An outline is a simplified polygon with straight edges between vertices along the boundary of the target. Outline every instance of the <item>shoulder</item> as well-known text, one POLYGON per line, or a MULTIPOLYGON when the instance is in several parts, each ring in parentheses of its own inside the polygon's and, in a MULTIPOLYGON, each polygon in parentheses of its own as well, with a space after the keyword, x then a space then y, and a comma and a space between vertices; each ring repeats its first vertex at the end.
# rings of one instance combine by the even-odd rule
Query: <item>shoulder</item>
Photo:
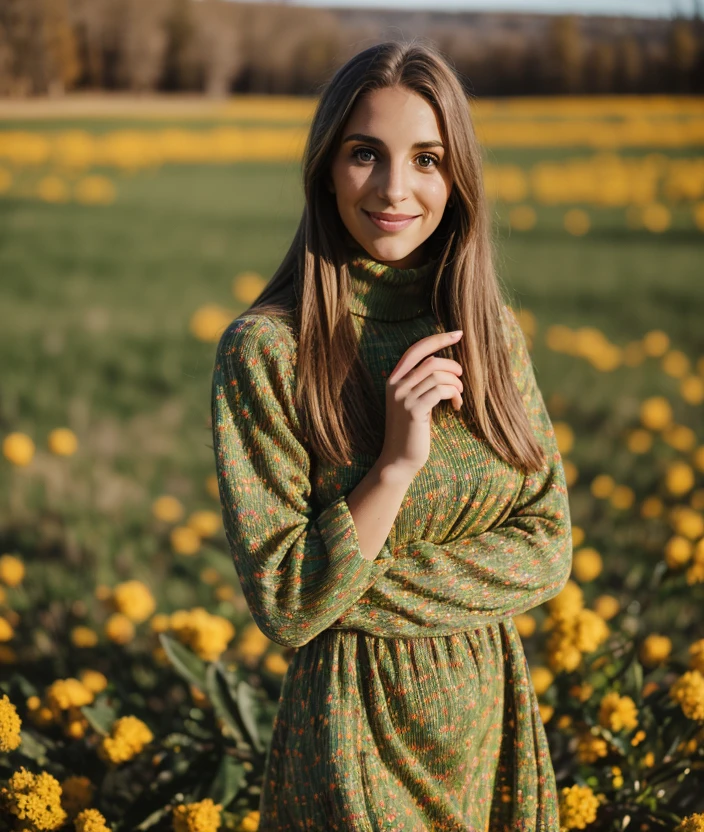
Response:
POLYGON ((525 337, 515 310, 507 304, 502 302, 500 318, 502 331, 506 342, 510 349, 522 349, 525 343, 525 337))
POLYGON ((289 325, 282 319, 269 315, 244 313, 233 320, 223 332, 216 350, 216 364, 223 363, 233 366, 258 366, 260 361, 263 369, 272 369, 277 365, 295 364, 296 344, 294 335, 289 325))

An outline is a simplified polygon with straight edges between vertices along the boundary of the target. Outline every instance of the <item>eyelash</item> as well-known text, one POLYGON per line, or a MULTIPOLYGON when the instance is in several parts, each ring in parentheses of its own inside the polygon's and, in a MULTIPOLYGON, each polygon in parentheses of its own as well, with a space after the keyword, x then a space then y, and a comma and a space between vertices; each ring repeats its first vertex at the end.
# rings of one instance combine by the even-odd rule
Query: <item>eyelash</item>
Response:
MULTIPOLYGON (((353 150, 352 156, 359 161, 364 163, 364 160, 358 159, 358 154, 362 152, 375 154, 375 151, 373 149, 360 147, 353 150)), ((437 167, 440 163, 439 157, 434 154, 426 152, 424 152, 418 155, 424 156, 432 159, 437 167)), ((425 165, 426 169, 430 169, 431 168, 425 165)))

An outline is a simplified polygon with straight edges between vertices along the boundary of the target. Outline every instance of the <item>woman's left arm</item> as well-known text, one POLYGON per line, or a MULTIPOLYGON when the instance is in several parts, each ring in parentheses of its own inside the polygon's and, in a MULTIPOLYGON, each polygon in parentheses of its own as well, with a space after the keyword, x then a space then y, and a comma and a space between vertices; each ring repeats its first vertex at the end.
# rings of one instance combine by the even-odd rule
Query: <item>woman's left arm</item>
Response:
POLYGON ((526 476, 510 513, 499 525, 465 539, 443 544, 422 540, 414 540, 396 547, 391 567, 358 602, 373 605, 378 618, 404 619, 403 630, 411 635, 433 635, 433 628, 462 627, 472 628, 510 617, 536 606, 557 594, 568 580, 572 563, 571 523, 565 475, 553 428, 537 383, 523 333, 514 315, 507 309, 512 367, 532 428, 545 453, 544 464, 540 470, 526 476))

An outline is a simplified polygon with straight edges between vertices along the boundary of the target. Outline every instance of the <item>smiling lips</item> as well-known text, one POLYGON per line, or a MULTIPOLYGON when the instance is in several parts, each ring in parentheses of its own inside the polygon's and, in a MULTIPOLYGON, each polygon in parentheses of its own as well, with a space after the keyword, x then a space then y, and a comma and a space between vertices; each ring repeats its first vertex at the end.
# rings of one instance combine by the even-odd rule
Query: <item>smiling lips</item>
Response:
POLYGON ((375 225, 383 230, 394 231, 408 227, 417 217, 417 215, 394 214, 379 212, 372 212, 364 211, 375 225))

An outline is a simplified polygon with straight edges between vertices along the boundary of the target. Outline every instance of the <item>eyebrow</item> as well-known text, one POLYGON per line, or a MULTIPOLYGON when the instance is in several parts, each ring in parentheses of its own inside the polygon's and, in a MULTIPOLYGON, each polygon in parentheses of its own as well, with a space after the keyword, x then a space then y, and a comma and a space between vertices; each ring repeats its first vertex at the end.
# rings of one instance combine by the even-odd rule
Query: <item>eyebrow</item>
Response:
MULTIPOLYGON (((354 133, 349 135, 343 140, 343 144, 350 141, 361 141, 384 147, 384 142, 376 137, 360 133, 354 133)), ((413 149, 421 149, 435 147, 440 147, 444 149, 444 146, 440 140, 429 140, 414 143, 412 146, 413 149)))

